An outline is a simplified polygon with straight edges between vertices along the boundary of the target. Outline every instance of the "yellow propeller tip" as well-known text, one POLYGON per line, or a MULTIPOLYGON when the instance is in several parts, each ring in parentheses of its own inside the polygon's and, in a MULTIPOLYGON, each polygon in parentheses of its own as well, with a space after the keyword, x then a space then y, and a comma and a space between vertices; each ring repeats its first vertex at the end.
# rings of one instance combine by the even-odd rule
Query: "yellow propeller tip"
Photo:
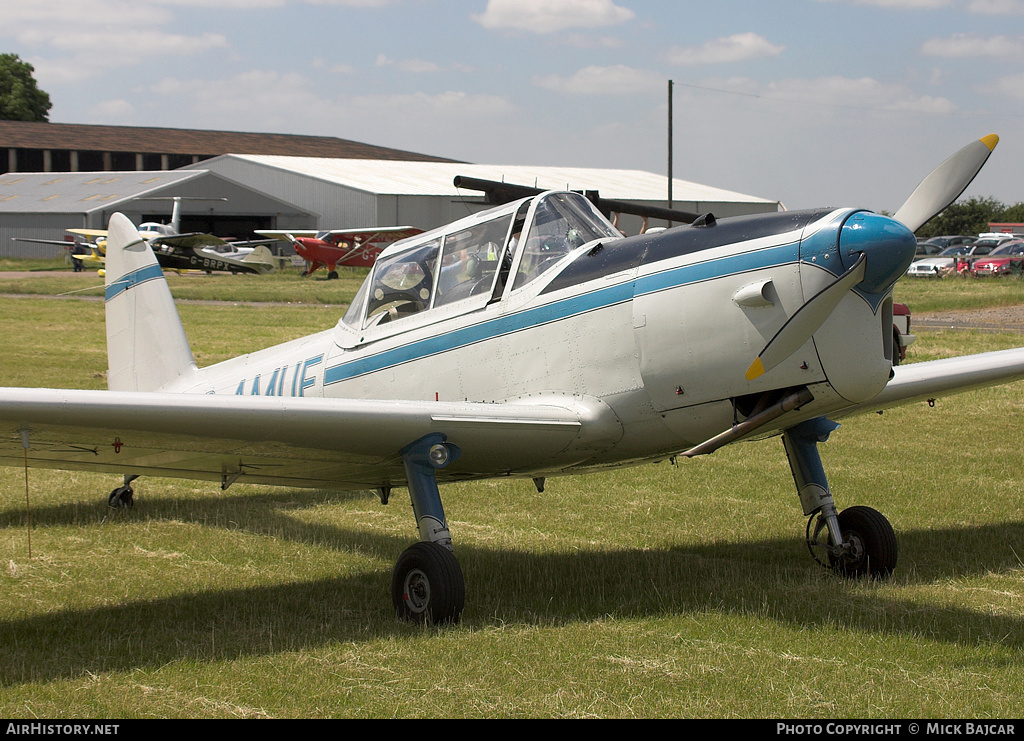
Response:
POLYGON ((991 134, 982 138, 980 141, 987 146, 990 151, 993 151, 995 147, 999 141, 999 136, 995 134, 991 134))
POLYGON ((752 381, 764 374, 765 370, 760 357, 757 357, 748 369, 746 373, 746 378, 748 381, 752 381))

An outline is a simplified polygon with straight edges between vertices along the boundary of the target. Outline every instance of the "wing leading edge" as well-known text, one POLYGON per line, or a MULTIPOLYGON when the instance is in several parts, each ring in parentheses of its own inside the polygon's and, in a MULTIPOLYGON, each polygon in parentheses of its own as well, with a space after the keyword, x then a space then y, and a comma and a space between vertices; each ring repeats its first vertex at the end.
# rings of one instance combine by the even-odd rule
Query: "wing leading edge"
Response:
POLYGON ((441 433, 463 451, 458 461, 442 473, 447 480, 522 474, 572 466, 615 444, 622 431, 608 408, 596 400, 557 395, 525 403, 402 402, 278 397, 249 397, 130 392, 9 388, 0 390, 0 464, 23 466, 26 430, 29 466, 221 481, 223 486, 234 481, 302 487, 363 489, 405 484, 400 450, 428 434, 441 433))

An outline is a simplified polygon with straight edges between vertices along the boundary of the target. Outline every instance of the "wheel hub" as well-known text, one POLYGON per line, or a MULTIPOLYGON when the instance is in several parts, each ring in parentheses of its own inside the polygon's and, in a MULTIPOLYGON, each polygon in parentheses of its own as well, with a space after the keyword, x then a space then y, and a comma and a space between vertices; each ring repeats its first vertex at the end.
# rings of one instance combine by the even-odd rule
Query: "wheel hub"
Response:
POLYGON ((412 612, 418 614, 425 612, 429 604, 430 596, 430 582, 425 573, 419 569, 413 569, 406 576, 404 582, 403 599, 408 609, 412 612))

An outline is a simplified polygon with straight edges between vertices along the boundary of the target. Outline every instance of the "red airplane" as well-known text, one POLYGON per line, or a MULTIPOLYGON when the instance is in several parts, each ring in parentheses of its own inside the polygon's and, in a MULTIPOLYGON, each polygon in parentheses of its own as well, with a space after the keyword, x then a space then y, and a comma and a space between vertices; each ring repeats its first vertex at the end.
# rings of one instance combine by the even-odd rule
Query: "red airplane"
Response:
POLYGON ((381 227, 365 229, 339 229, 323 231, 303 230, 258 230, 259 234, 289 241, 297 253, 310 264, 304 275, 308 275, 322 267, 328 269, 328 279, 338 278, 336 269, 339 265, 351 267, 372 267, 381 250, 390 243, 419 234, 424 230, 415 227, 403 226, 399 227, 381 227))

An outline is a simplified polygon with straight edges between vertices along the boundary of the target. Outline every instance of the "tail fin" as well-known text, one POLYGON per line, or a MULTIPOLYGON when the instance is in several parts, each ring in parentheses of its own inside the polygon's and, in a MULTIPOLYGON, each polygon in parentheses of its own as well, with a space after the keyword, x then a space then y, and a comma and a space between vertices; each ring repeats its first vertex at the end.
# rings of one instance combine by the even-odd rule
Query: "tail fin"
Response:
POLYGON ((197 372, 195 361, 170 291, 154 253, 130 220, 122 214, 116 212, 110 219, 106 250, 105 275, 106 326, 108 357, 108 389, 115 391, 156 391, 187 380, 197 372))
POLYGON ((253 265, 261 273, 269 272, 273 270, 275 266, 273 254, 266 245, 257 245, 251 253, 242 258, 243 262, 253 265))

